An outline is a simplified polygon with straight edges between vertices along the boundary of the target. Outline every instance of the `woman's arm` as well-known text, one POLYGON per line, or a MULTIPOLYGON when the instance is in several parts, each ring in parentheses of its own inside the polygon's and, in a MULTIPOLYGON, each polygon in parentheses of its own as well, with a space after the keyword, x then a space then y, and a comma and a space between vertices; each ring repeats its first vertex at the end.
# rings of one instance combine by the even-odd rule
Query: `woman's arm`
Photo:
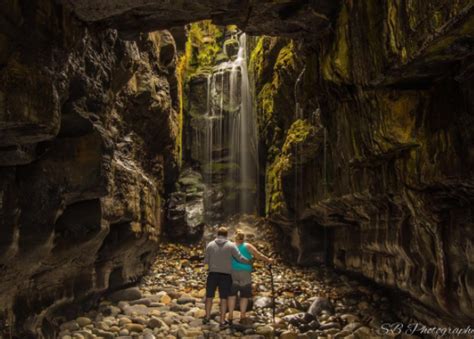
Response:
POLYGON ((270 264, 274 263, 272 262, 274 261, 270 258, 264 255, 260 252, 251 244, 247 243, 247 248, 252 255, 257 259, 264 261, 270 264))

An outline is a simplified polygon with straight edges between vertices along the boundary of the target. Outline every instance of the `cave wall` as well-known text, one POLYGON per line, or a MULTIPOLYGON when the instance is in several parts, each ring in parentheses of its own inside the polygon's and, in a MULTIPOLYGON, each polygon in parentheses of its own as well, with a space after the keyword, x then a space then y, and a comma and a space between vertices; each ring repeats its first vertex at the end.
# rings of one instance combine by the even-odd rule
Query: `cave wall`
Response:
MULTIPOLYGON (((134 281, 144 273, 154 256, 162 229, 164 188, 175 179, 180 151, 178 79, 176 75, 176 46, 169 31, 129 34, 82 24, 67 11, 52 1, 6 1, 0 7, 0 169, 0 332, 16 320, 17 333, 39 337, 56 309, 73 301, 81 301, 98 292, 134 281)), ((74 307, 69 306, 68 311, 73 315, 74 307)))
POLYGON ((387 1, 344 1, 331 33, 317 44, 266 36, 258 38, 250 62, 255 82, 255 104, 258 109, 262 175, 265 183, 265 214, 288 235, 298 263, 309 265, 325 261, 340 269, 363 275, 379 283, 405 292, 442 317, 423 315, 418 306, 412 306, 409 312, 428 323, 437 323, 470 324, 474 313, 473 219, 474 179, 472 80, 473 8, 469 1, 387 1))

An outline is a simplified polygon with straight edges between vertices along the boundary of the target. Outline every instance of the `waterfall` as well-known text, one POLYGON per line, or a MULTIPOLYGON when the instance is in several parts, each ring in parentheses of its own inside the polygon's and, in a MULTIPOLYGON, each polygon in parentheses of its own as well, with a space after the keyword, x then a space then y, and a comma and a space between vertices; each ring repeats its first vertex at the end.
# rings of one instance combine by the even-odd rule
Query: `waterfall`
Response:
POLYGON ((258 172, 257 126, 255 113, 253 107, 247 65, 247 38, 245 34, 241 34, 232 38, 238 39, 238 52, 227 61, 221 63, 214 67, 208 78, 207 89, 207 109, 205 122, 207 174, 207 184, 214 191, 218 190, 224 194, 224 200, 235 197, 232 203, 227 203, 225 207, 228 213, 249 213, 256 212, 256 195, 258 172))
MULTIPOLYGON (((298 167, 299 155, 301 151, 300 149, 301 145, 297 144, 296 143, 294 153, 295 151, 294 158, 294 223, 296 226, 298 219, 298 195, 303 189, 302 174, 300 180, 298 174, 298 167)), ((304 66, 300 73, 295 82, 294 89, 295 111, 295 121, 303 118, 303 110, 299 103, 298 94, 298 87, 302 80, 304 73, 306 69, 306 66, 304 66)))

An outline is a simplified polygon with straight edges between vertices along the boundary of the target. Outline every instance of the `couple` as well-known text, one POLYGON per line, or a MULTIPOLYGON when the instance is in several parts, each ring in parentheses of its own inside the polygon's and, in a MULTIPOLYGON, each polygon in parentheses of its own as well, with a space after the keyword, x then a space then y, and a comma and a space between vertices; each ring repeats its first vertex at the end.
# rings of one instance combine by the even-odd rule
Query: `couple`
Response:
POLYGON ((245 319, 248 299, 252 297, 252 283, 251 278, 252 266, 252 262, 254 258, 262 260, 272 265, 273 260, 260 253, 253 245, 244 242, 244 235, 241 231, 236 231, 235 244, 227 239, 228 233, 227 228, 219 227, 217 234, 217 238, 207 245, 204 262, 208 267, 208 275, 206 285, 206 300, 205 307, 206 315, 202 322, 205 324, 209 323, 212 306, 212 304, 216 289, 219 289, 220 305, 220 326, 224 327, 232 324, 237 294, 240 291, 240 302, 241 322, 245 319), (225 320, 227 306, 229 306, 229 312, 228 321, 225 320))

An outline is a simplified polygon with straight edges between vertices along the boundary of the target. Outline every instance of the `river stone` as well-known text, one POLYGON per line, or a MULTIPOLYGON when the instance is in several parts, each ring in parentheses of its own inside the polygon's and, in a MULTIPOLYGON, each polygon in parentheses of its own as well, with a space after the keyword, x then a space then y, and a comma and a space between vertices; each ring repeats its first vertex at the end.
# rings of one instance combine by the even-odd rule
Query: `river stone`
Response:
POLYGON ((274 331, 274 330, 271 326, 267 325, 263 325, 256 328, 256 333, 262 335, 266 335, 264 336, 271 335, 274 331))
POLYGON ((365 326, 359 328, 352 334, 358 339, 363 339, 371 337, 371 332, 370 328, 369 328, 365 326))
POLYGON ((132 323, 132 319, 131 321, 128 317, 123 317, 119 319, 119 325, 123 326, 127 324, 132 323))
POLYGON ((151 306, 152 300, 148 298, 139 298, 141 299, 134 300, 129 302, 130 305, 140 305, 151 306))
POLYGON ((358 329, 358 328, 362 326, 362 324, 357 322, 353 322, 348 324, 342 329, 345 331, 353 332, 358 329))
POLYGON ((319 328, 324 331, 325 330, 333 328, 336 328, 340 330, 340 328, 341 328, 339 324, 335 322, 329 322, 325 323, 321 323, 319 328))
POLYGON ((330 300, 324 297, 317 297, 315 298, 307 312, 311 314, 315 317, 317 317, 322 311, 326 311, 332 314, 334 313, 334 308, 330 300))
POLYGON ((344 314, 339 317, 342 319, 342 320, 348 322, 346 323, 351 323, 356 322, 360 320, 358 316, 351 314, 344 314))
POLYGON ((72 331, 79 330, 80 328, 79 324, 74 320, 67 322, 60 325, 60 330, 63 331, 67 330, 72 331))
POLYGON ((195 298, 194 298, 190 296, 181 296, 177 301, 177 302, 179 305, 183 305, 191 303, 194 304, 196 302, 195 298))
POLYGON ((160 302, 164 304, 165 305, 166 305, 170 304, 172 300, 171 297, 167 294, 165 294, 161 296, 160 302))
POLYGON ((102 337, 105 339, 111 339, 115 338, 115 334, 112 332, 107 331, 98 329, 95 329, 94 332, 97 336, 102 337))
POLYGON ((280 336, 280 339, 298 339, 298 334, 294 332, 288 331, 283 332, 280 336))
POLYGON ((126 329, 124 328, 120 330, 119 335, 121 336, 125 336, 129 335, 129 331, 126 329))
POLYGON ((120 331, 120 327, 119 327, 115 325, 113 326, 111 326, 110 329, 111 332, 119 333, 120 331))
POLYGON ((268 308, 272 307, 273 303, 272 298, 270 297, 257 297, 254 302, 254 306, 257 308, 268 308))
POLYGON ((90 318, 84 317, 78 317, 76 320, 76 321, 80 327, 83 327, 92 323, 92 320, 90 318))
POLYGON ((338 332, 334 335, 334 338, 348 338, 346 337, 352 334, 352 333, 353 332, 343 330, 338 332))
POLYGON ((117 291, 109 295, 108 299, 114 302, 125 301, 130 301, 137 300, 142 298, 142 294, 140 290, 138 288, 134 287, 122 290, 117 291))
POLYGON ((147 306, 143 305, 132 305, 134 306, 129 306, 125 307, 123 311, 124 311, 125 315, 131 316, 132 315, 144 315, 148 314, 150 310, 147 306))
POLYGON ((368 309, 370 306, 368 302, 366 301, 361 301, 363 302, 359 302, 357 306, 359 310, 363 311, 368 309))
POLYGON ((145 327, 141 324, 131 323, 125 325, 125 328, 131 332, 141 332, 143 331, 145 327))
POLYGON ((286 322, 291 324, 295 326, 297 326, 301 324, 307 324, 315 320, 315 318, 310 314, 308 313, 303 312, 299 313, 285 316, 282 319, 286 322))

